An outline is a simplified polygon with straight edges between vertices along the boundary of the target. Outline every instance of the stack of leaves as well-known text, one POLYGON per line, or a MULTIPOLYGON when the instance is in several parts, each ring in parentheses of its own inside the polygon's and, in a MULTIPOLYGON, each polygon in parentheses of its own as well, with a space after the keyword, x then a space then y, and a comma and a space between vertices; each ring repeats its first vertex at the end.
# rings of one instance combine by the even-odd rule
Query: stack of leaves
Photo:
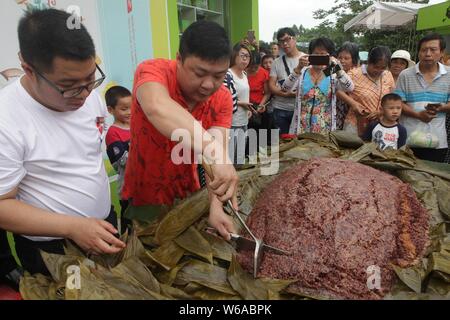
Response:
MULTIPOLYGON (((213 300, 250 299, 255 300, 309 298, 301 293, 289 293, 287 287, 297 280, 255 279, 240 267, 236 260, 236 251, 232 244, 205 232, 209 204, 207 190, 201 190, 170 208, 155 222, 146 222, 146 217, 154 216, 154 207, 133 208, 129 215, 136 219, 133 233, 122 237, 128 246, 121 254, 105 257, 87 257, 69 242, 64 256, 41 253, 52 277, 26 274, 19 285, 24 299, 196 299, 213 300)), ((270 165, 279 165, 278 174, 297 163, 319 157, 348 159, 383 170, 410 184, 425 207, 430 213, 431 244, 426 255, 419 264, 412 268, 404 269, 394 267, 400 281, 387 299, 450 299, 450 177, 450 166, 433 164, 417 160, 408 149, 380 152, 374 144, 365 144, 357 137, 341 132, 335 132, 327 136, 312 134, 302 135, 297 140, 285 141, 280 147, 277 155, 273 149, 270 165)), ((249 214, 262 190, 275 177, 260 175, 265 164, 240 171, 239 201, 241 212, 249 214)))

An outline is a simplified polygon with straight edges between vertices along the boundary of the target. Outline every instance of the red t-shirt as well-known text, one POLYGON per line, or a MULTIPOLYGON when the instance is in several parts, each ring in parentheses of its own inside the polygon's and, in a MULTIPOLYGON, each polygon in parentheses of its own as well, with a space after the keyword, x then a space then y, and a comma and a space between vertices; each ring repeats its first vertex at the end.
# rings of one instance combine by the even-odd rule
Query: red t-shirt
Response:
MULTIPOLYGON (((148 120, 137 100, 136 95, 137 89, 145 83, 152 82, 159 83, 166 87, 172 99, 189 111, 188 107, 177 81, 177 68, 176 61, 157 59, 143 62, 137 68, 134 81, 131 124, 131 141, 125 176, 125 182, 122 194, 122 199, 132 199, 132 204, 136 206, 151 205, 172 205, 175 199, 184 199, 191 193, 197 191, 200 187, 196 164, 187 164, 175 165, 171 159, 171 151, 178 142, 173 142, 161 134, 148 120)), ((199 104, 190 112, 195 119, 201 122, 204 129, 206 130, 212 127, 221 127, 230 128, 232 120, 232 101, 231 94, 223 85, 207 101, 199 104)))
POLYGON ((264 91, 264 87, 265 83, 269 80, 269 72, 263 68, 259 67, 257 73, 252 76, 248 75, 248 79, 250 87, 250 102, 257 104, 261 103, 265 93, 264 91))
POLYGON ((115 142, 119 141, 124 142, 130 141, 131 136, 130 131, 129 129, 125 129, 115 125, 112 125, 108 130, 107 134, 106 135, 106 146, 108 146, 115 142))

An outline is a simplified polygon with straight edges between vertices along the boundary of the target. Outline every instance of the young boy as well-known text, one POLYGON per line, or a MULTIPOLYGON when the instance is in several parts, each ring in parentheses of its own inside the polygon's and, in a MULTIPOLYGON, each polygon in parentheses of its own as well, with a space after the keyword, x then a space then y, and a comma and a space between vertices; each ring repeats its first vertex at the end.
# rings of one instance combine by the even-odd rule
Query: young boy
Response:
POLYGON ((377 143, 381 150, 392 149, 396 150, 402 147, 406 144, 407 136, 406 128, 398 123, 402 110, 402 101, 399 95, 391 93, 384 96, 381 101, 382 109, 382 115, 379 121, 371 123, 363 136, 363 140, 377 143))
POLYGON ((261 66, 270 73, 272 65, 274 61, 274 57, 271 55, 265 55, 261 60, 261 66))
POLYGON ((120 86, 113 86, 105 93, 105 98, 109 113, 114 117, 114 123, 108 130, 106 137, 107 154, 112 165, 118 175, 117 189, 120 197, 122 224, 124 226, 130 222, 123 219, 123 216, 129 202, 121 199, 121 194, 124 178, 126 164, 128 157, 130 138, 130 123, 132 98, 129 90, 120 86))

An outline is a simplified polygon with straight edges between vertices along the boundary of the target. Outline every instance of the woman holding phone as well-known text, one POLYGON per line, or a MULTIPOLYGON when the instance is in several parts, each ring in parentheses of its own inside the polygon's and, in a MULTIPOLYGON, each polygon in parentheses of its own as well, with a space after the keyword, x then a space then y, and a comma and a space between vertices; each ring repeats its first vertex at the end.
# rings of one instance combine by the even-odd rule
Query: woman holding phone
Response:
POLYGON ((309 46, 309 55, 302 56, 299 60, 299 64, 294 71, 284 83, 282 89, 288 91, 297 86, 297 92, 295 110, 290 130, 290 134, 312 133, 325 133, 336 130, 336 91, 341 90, 349 92, 353 90, 353 84, 350 78, 341 67, 337 59, 332 56, 335 50, 334 42, 327 38, 319 38, 312 41, 309 46))
POLYGON ((227 78, 231 80, 233 89, 235 87, 237 98, 237 108, 233 111, 232 126, 230 132, 230 139, 229 146, 230 158, 235 165, 240 165, 245 164, 246 136, 249 122, 249 118, 252 114, 251 111, 252 105, 250 102, 250 88, 246 71, 252 60, 252 55, 250 49, 246 46, 240 43, 239 43, 234 46, 230 64, 231 66, 227 74, 227 78))

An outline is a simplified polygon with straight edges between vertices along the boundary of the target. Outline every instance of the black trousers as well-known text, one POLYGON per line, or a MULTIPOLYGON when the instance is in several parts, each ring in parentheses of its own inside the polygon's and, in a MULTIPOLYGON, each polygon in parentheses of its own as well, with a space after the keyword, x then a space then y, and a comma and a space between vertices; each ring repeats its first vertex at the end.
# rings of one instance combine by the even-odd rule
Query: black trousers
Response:
POLYGON ((129 201, 127 200, 120 200, 121 212, 121 219, 122 235, 127 229, 132 227, 132 221, 126 218, 125 217, 125 213, 129 205, 129 201))
POLYGON ((4 277, 5 276, 17 267, 16 261, 12 255, 8 241, 6 231, 0 229, 0 278, 4 277))
POLYGON ((417 158, 422 159, 420 160, 425 160, 442 163, 445 163, 446 157, 448 150, 449 149, 437 149, 417 148, 412 148, 412 150, 417 158))
MULTIPOLYGON (((41 256, 40 251, 41 250, 48 253, 63 255, 64 251, 65 239, 46 241, 33 241, 19 235, 14 235, 17 254, 21 262, 24 269, 32 274, 38 273, 49 276, 50 274, 41 256)), ((115 227, 117 227, 117 216, 112 206, 109 216, 104 220, 110 223, 115 227)))

